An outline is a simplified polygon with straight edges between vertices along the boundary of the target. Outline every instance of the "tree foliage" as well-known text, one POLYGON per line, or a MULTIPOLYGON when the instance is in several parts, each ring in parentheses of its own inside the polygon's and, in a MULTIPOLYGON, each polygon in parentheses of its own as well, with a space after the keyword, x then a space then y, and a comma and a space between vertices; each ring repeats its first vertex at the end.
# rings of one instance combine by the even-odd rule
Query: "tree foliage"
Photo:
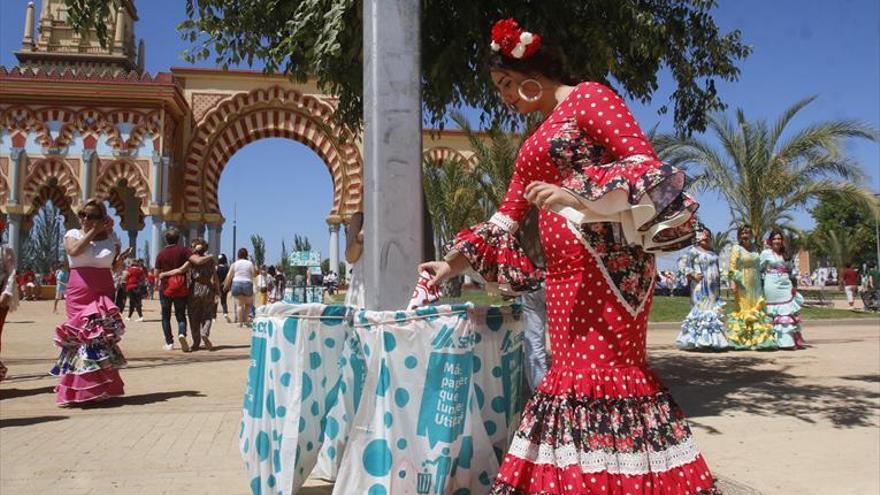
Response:
POLYGON ((295 234, 293 240, 293 251, 312 251, 312 246, 307 236, 300 236, 299 234, 295 234))
MULTIPOLYGON (((716 0, 560 0, 541 2, 526 0, 422 1, 421 24, 422 95, 425 111, 432 124, 441 126, 448 108, 466 105, 484 109, 488 120, 517 118, 502 106, 485 69, 491 25, 499 19, 514 15, 525 27, 564 49, 569 71, 582 79, 619 82, 619 91, 647 103, 658 86, 658 72, 667 68, 677 87, 671 96, 675 122, 679 130, 700 130, 705 127, 707 113, 725 108, 716 91, 716 80, 736 80, 740 74, 736 64, 752 51, 742 40, 740 31, 722 32, 711 17, 716 0)), ((363 0, 186 0, 187 18, 177 27, 181 35, 191 45, 184 55, 190 62, 211 59, 222 68, 260 62, 267 72, 281 72, 300 82, 314 76, 322 89, 339 97, 338 119, 356 129, 362 123, 363 65, 363 0)), ((102 25, 113 0, 66 0, 72 25, 81 33, 95 26, 103 40, 108 35, 102 25)))
POLYGON ((878 131, 867 124, 850 120, 836 120, 814 123, 795 131, 788 131, 788 126, 797 113, 816 98, 811 96, 789 107, 773 124, 764 120, 748 121, 742 109, 737 109, 734 121, 719 114, 710 115, 708 126, 723 149, 719 150, 701 138, 660 135, 654 138, 654 144, 663 159, 673 164, 696 167, 697 173, 692 187, 697 190, 715 190, 727 200, 733 222, 748 224, 759 239, 773 228, 798 232, 792 221, 792 213, 827 194, 835 194, 876 210, 880 203, 867 188, 862 186, 865 176, 859 163, 846 152, 845 144, 852 139, 878 140, 878 131))
POLYGON ((48 273, 56 263, 60 261, 64 254, 63 243, 63 234, 64 230, 63 217, 60 210, 49 201, 33 218, 33 224, 29 235, 24 243, 19 263, 20 267, 30 267, 36 272, 43 274, 48 273))
POLYGON ((250 238, 253 248, 253 261, 256 266, 259 267, 263 266, 265 263, 265 240, 260 235, 254 234, 250 238))
POLYGON ((858 264, 876 259, 876 236, 875 229, 878 216, 863 204, 837 195, 824 195, 811 211, 816 224, 809 237, 808 245, 815 255, 828 257, 838 268, 850 262, 858 264))

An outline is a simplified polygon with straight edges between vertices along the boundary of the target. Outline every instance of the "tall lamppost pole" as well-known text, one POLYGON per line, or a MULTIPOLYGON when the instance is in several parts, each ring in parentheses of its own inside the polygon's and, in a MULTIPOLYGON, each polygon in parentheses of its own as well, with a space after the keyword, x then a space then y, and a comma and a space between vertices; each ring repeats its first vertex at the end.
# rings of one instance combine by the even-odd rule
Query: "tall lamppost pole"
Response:
MULTIPOLYGON (((877 266, 880 266, 880 215, 877 215, 875 211, 875 240, 876 254, 877 258, 876 260, 877 266)), ((880 193, 875 193, 875 198, 880 199, 880 193)))
POLYGON ((232 253, 233 259, 237 259, 237 201, 234 205, 233 222, 232 245, 233 243, 232 253))

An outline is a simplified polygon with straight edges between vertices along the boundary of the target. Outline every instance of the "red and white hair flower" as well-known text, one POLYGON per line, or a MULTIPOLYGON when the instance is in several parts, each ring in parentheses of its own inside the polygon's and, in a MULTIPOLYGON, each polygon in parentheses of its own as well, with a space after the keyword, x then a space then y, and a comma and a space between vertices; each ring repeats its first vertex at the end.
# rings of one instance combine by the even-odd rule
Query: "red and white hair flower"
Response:
POLYGON ((540 35, 522 30, 514 18, 508 18, 497 21, 493 27, 491 33, 491 42, 490 47, 493 51, 502 53, 505 56, 517 59, 526 59, 533 55, 541 47, 541 39, 540 35))

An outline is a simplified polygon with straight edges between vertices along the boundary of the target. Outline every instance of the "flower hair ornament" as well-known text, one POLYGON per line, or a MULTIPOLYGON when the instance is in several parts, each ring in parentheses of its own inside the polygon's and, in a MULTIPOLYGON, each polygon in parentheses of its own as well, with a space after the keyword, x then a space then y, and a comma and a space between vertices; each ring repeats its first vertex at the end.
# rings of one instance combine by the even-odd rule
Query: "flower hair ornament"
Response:
POLYGON ((491 32, 491 42, 490 47, 494 52, 498 52, 507 57, 522 60, 529 58, 537 52, 541 45, 541 36, 537 34, 522 30, 516 20, 512 18, 508 18, 497 21, 494 25, 491 32))

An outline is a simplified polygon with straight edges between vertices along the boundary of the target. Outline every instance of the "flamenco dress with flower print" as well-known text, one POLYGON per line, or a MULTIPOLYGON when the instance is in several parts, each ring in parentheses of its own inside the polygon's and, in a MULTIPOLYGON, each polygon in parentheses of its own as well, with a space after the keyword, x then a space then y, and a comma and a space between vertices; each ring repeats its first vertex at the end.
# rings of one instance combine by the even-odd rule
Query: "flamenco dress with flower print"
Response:
POLYGON ((577 210, 584 223, 576 223, 552 211, 541 211, 539 221, 540 236, 546 259, 546 285, 548 324, 554 357, 552 366, 525 407, 520 424, 491 491, 492 495, 681 494, 697 495, 718 494, 714 480, 696 446, 683 414, 645 360, 647 320, 653 296, 655 266, 654 251, 673 250, 691 243, 696 203, 682 192, 684 177, 681 171, 661 163, 621 99, 610 89, 598 83, 580 83, 556 108, 521 147, 506 199, 491 220, 458 233, 447 259, 459 252, 486 281, 514 291, 532 290, 541 278, 520 248, 514 234, 529 206, 523 194, 527 185, 536 180, 563 186, 580 198, 582 207, 577 210))
POLYGON ((778 348, 776 339, 773 332, 770 319, 765 311, 766 305, 762 292, 761 277, 759 262, 759 254, 740 245, 736 245, 732 248, 729 263, 728 280, 736 286, 734 301, 734 309, 727 317, 728 338, 732 347, 737 350, 774 350, 778 348))
MULTIPOLYGON (((61 377, 55 389, 57 405, 62 406, 99 400, 124 395, 124 385, 118 370, 127 364, 118 344, 124 332, 124 326, 119 309, 113 302, 114 284, 111 270, 118 239, 113 235, 102 241, 92 241, 81 255, 67 257, 71 268, 66 293, 67 320, 56 328, 54 342, 61 350, 56 363, 49 373, 61 377)), ((84 234, 81 230, 74 229, 67 232, 65 237, 81 238, 84 234)))
POLYGON ((693 246, 688 251, 686 257, 685 272, 689 275, 701 275, 701 279, 691 278, 691 292, 692 308, 684 320, 680 333, 676 340, 677 347, 684 350, 726 350, 729 345, 726 335, 722 316, 724 304, 720 296, 720 274, 718 256, 715 252, 705 250, 698 246, 693 246))

